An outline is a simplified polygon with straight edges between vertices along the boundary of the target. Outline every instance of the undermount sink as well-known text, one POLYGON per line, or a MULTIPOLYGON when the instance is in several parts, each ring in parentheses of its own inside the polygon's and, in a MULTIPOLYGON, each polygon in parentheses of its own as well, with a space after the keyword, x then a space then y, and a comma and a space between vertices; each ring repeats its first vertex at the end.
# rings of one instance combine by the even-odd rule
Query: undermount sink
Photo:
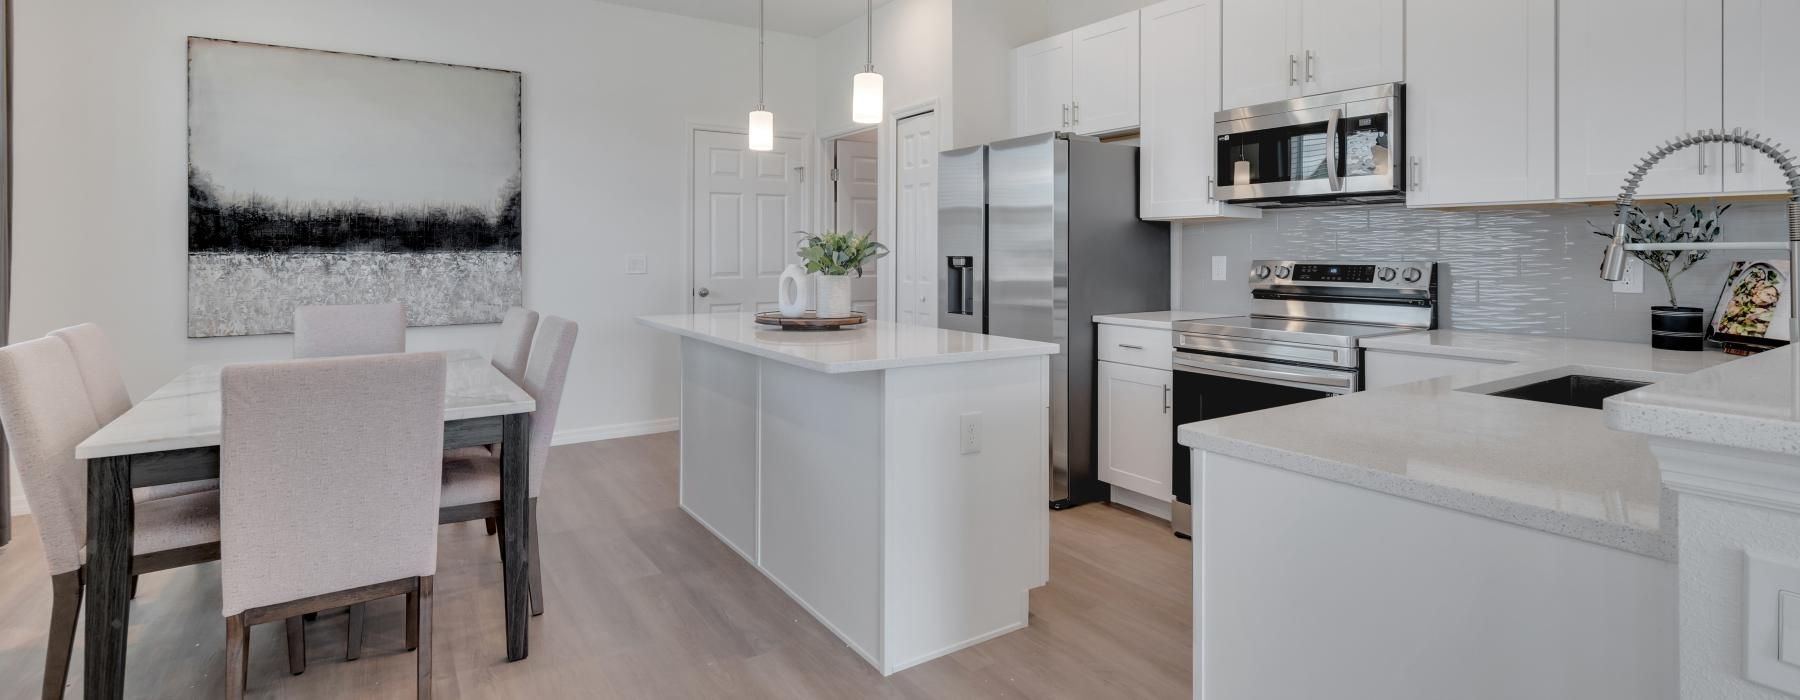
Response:
POLYGON ((1605 398, 1649 385, 1652 382, 1578 374, 1570 374, 1498 391, 1488 392, 1488 395, 1600 410, 1605 398))

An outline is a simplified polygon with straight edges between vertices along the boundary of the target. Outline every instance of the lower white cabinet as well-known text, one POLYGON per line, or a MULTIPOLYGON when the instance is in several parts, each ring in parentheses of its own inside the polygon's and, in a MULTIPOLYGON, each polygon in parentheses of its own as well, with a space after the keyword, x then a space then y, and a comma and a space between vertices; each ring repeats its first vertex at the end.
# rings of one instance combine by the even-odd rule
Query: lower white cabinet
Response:
POLYGON ((1098 472, 1100 480, 1118 488, 1123 488, 1166 502, 1172 499, 1171 471, 1173 458, 1172 391, 1172 371, 1103 361, 1097 363, 1097 402, 1098 472))
POLYGON ((1383 351, 1370 349, 1364 351, 1364 389, 1371 389, 1402 384, 1461 373, 1467 371, 1509 363, 1465 358, 1383 351))

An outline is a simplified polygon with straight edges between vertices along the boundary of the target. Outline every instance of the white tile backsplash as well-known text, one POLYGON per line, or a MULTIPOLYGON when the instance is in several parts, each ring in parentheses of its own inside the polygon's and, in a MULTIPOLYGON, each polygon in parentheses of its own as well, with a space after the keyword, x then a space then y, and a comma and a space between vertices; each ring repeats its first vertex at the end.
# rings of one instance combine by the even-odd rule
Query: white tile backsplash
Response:
MULTIPOLYGON (((1252 259, 1437 260, 1440 264, 1441 325, 1449 328, 1632 341, 1647 341, 1650 307, 1667 303, 1665 284, 1655 271, 1647 270, 1643 294, 1615 294, 1597 272, 1605 239, 1592 233, 1591 223, 1607 227, 1613 218, 1611 205, 1572 205, 1530 209, 1462 210, 1410 210, 1397 205, 1270 210, 1259 220, 1184 225, 1181 231, 1180 308, 1248 312, 1249 298, 1244 271, 1252 259), (1229 256, 1230 274, 1224 283, 1211 280, 1212 256, 1229 256)), ((1785 234, 1784 209, 1779 201, 1736 204, 1724 217, 1725 241, 1783 241, 1785 234)), ((1715 253, 1676 280, 1679 299, 1684 305, 1712 308, 1732 259, 1779 257, 1778 253, 1715 253)))

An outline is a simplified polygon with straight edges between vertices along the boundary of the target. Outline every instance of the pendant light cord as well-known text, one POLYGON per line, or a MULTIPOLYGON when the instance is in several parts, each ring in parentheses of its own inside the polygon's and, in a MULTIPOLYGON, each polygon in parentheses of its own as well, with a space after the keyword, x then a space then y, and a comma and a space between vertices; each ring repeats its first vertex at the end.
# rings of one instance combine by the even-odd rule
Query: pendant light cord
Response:
POLYGON ((766 10, 765 6, 766 0, 759 0, 759 38, 758 61, 758 111, 764 111, 765 105, 765 78, 766 74, 765 59, 766 25, 766 10))
POLYGON ((872 4, 873 0, 866 0, 866 59, 865 72, 871 73, 875 72, 873 66, 872 53, 872 4))

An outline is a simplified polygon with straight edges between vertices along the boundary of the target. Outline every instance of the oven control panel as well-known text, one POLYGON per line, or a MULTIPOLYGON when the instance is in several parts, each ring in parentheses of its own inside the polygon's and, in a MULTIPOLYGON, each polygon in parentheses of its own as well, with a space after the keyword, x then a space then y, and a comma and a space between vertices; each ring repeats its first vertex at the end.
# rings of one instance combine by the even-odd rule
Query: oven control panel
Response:
POLYGON ((1351 263, 1319 261, 1258 260, 1253 262, 1249 274, 1249 283, 1254 288, 1281 286, 1311 286, 1364 287, 1425 290, 1434 286, 1436 281, 1436 263, 1421 261, 1383 263, 1351 263))
POLYGON ((1367 284, 1375 281, 1376 265, 1350 265, 1303 263, 1292 266, 1292 280, 1298 282, 1343 282, 1367 284))

